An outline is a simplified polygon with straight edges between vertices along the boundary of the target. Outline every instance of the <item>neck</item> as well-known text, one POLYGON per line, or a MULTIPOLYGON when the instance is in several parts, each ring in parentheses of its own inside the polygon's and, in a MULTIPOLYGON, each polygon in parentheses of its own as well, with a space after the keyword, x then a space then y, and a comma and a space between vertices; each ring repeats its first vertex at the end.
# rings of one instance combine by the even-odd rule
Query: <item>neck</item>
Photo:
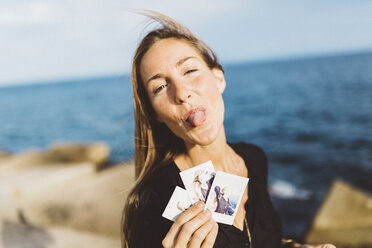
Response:
POLYGON ((232 171, 229 165, 233 165, 233 156, 234 152, 227 143, 224 128, 222 128, 220 133, 217 137, 213 143, 206 145, 185 144, 186 148, 186 153, 181 155, 175 159, 176 162, 181 171, 192 167, 207 161, 211 160, 213 164, 216 171, 232 171))

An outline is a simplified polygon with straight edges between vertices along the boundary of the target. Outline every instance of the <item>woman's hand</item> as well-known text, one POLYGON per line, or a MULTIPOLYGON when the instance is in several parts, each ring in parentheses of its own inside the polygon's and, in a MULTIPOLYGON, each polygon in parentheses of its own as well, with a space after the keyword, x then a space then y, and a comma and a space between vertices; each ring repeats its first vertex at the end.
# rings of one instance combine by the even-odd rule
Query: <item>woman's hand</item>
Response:
POLYGON ((201 202, 198 202, 192 206, 182 213, 178 217, 163 240, 162 245, 166 248, 182 248, 186 247, 190 248, 199 247, 206 248, 213 247, 218 231, 218 226, 211 216, 211 212, 208 210, 204 210, 205 203, 201 202))

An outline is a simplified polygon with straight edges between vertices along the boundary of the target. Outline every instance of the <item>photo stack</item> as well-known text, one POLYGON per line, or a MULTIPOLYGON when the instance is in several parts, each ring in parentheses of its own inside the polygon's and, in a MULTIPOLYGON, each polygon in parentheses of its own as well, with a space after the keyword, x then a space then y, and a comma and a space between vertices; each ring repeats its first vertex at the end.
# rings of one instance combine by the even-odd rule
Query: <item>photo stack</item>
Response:
POLYGON ((202 201, 206 203, 205 208, 210 210, 215 221, 221 223, 232 225, 241 200, 244 192, 249 180, 249 178, 242 177, 220 171, 216 172, 211 160, 179 173, 186 189, 177 186, 172 195, 162 216, 175 222, 179 214, 198 201, 202 201))

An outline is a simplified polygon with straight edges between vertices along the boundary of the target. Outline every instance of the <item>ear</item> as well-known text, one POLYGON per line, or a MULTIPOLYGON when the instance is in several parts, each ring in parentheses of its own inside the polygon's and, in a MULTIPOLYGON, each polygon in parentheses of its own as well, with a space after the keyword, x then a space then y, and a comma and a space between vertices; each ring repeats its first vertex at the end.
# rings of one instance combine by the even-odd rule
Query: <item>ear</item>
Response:
POLYGON ((216 81, 216 85, 218 89, 221 94, 224 92, 226 86, 226 82, 224 76, 224 74, 222 70, 217 68, 215 68, 211 70, 217 80, 216 81))

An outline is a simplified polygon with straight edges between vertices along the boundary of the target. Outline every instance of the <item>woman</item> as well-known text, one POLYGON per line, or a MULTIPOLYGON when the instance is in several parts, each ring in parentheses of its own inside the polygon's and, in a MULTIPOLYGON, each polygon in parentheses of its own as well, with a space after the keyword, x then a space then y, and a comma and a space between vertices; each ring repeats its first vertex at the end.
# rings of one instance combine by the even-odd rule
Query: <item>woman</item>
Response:
POLYGON ((215 212, 229 215, 233 215, 234 212, 232 208, 228 197, 225 198, 224 194, 224 190, 222 189, 218 186, 216 186, 214 190, 215 190, 216 198, 216 208, 215 212))
POLYGON ((149 32, 142 40, 138 47, 133 60, 132 77, 136 128, 135 133, 135 164, 137 181, 127 200, 123 217, 123 247, 248 247, 273 248, 282 246, 281 227, 280 219, 270 200, 267 189, 267 160, 263 151, 256 146, 244 143, 234 144, 227 144, 224 127, 224 103, 222 97, 226 84, 222 67, 213 51, 203 42, 197 38, 186 28, 166 16, 153 12, 147 12, 146 16, 161 24, 160 28, 149 32), (204 211, 204 202, 198 202, 183 212, 174 223, 161 216, 176 186, 184 187, 178 172, 191 168, 211 159, 216 170, 250 178, 249 184, 245 191, 234 221, 233 225, 218 224, 212 219, 210 211, 204 211))

